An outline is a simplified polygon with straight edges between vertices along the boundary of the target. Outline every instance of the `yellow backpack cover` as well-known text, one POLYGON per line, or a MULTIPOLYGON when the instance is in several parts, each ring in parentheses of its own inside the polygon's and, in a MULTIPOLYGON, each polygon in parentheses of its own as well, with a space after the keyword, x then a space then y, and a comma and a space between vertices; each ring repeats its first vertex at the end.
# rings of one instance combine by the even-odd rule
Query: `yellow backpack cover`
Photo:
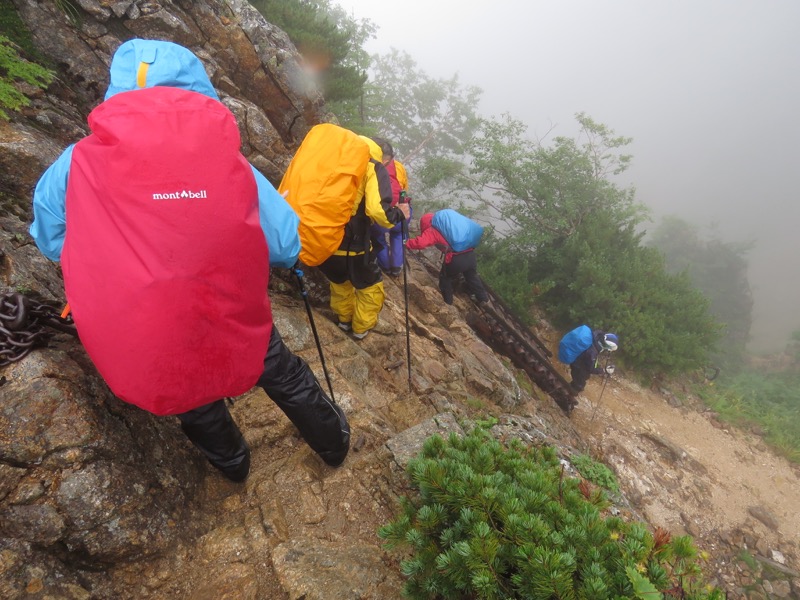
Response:
POLYGON ((408 190, 408 178, 406 169, 403 164, 396 160, 394 160, 396 173, 398 181, 402 190, 408 190))
POLYGON ((358 192, 361 183, 365 176, 370 157, 369 145, 353 132, 333 124, 318 124, 310 130, 292 159, 278 189, 298 215, 300 222, 298 230, 302 247, 299 258, 307 266, 317 266, 326 260, 339 248, 344 236, 344 227, 353 214, 359 201, 358 192))

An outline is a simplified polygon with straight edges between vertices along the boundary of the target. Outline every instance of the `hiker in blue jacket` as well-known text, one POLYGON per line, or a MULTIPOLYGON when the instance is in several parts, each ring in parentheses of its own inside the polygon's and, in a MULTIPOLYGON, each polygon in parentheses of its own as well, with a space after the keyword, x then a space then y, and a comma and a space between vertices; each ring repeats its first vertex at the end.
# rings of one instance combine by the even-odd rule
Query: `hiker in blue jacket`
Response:
POLYGON ((479 241, 484 229, 476 223, 451 209, 446 209, 433 213, 425 213, 420 219, 420 235, 407 240, 407 249, 419 250, 435 245, 445 256, 439 276, 439 288, 445 303, 449 305, 453 305, 455 282, 463 275, 469 292, 479 304, 487 303, 489 299, 485 288, 477 272, 477 260, 473 248, 479 241), (463 244, 454 248, 443 232, 438 227, 445 229, 447 225, 453 225, 453 229, 458 229, 464 239, 460 240, 463 244), (465 240, 470 237, 470 231, 473 238, 469 244, 465 240), (437 223, 439 216, 443 218, 437 223))
POLYGON ((66 283, 71 269, 85 310, 82 329, 76 305, 71 303, 84 346, 132 348, 139 368, 103 354, 104 378, 121 398, 156 415, 176 415, 186 436, 224 476, 233 481, 244 481, 250 472, 250 450, 221 395, 238 395, 251 386, 260 386, 293 423, 309 446, 330 466, 341 466, 349 450, 350 429, 343 411, 323 391, 307 363, 288 349, 273 322, 265 277, 269 266, 293 267, 301 250, 297 215, 267 179, 240 155, 238 133, 233 115, 223 107, 200 59, 190 49, 167 41, 132 39, 118 47, 110 65, 110 84, 103 104, 88 118, 94 134, 69 147, 38 181, 33 198, 34 219, 29 231, 43 255, 63 264, 66 283), (84 300, 102 291, 109 296, 119 295, 119 286, 105 282, 102 274, 83 265, 110 267, 108 247, 95 242, 113 240, 127 262, 110 265, 115 272, 138 273, 132 281, 148 280, 151 297, 166 300, 135 306, 111 302, 100 327, 97 308, 84 300), (186 171, 171 171, 151 155, 160 144, 174 155, 207 156, 212 143, 227 172, 195 174, 207 186, 224 179, 225 194, 202 196, 203 201, 188 201, 184 178, 195 168, 191 163, 186 171), (181 355, 181 361, 163 361, 155 375, 144 358, 164 349, 163 337, 148 336, 150 319, 142 319, 145 310, 163 315, 177 314, 165 353, 175 353, 174 347, 191 348, 193 356, 181 355), (106 155, 116 159, 113 172, 135 173, 137 180, 114 186, 95 175, 109 172, 106 155), (224 256, 231 230, 252 241, 233 261, 224 256), (174 128, 184 133, 199 122, 215 133, 226 123, 233 143, 222 144, 202 127, 194 127, 192 136, 174 136, 174 128), (245 288, 234 286, 253 271, 256 264, 266 284, 245 288), (209 330, 234 332, 222 338, 229 346, 208 346, 209 330), (228 217, 208 224, 198 214, 209 215, 209 203, 228 217), (149 124, 153 130, 136 138, 141 129, 128 125, 119 115, 149 124), (207 244, 203 246, 185 233, 207 227, 207 244), (248 348, 247 371, 234 378, 224 378, 243 364, 244 347, 248 348), (121 315, 114 328, 104 326, 116 311, 121 315), (160 388, 156 394, 139 384, 143 379, 160 388), (137 106, 158 107, 159 111, 128 110, 137 106), (185 291, 203 290, 201 301, 185 291), (244 190, 234 201, 228 189, 244 190), (88 227, 102 218, 105 229, 88 227), (162 393, 167 382, 176 395, 162 393), (123 123, 129 136, 118 136, 123 123), (102 261, 91 257, 102 248, 102 261), (130 312, 139 314, 134 327, 130 312), (142 339, 150 345, 135 348, 142 339))
POLYGON ((615 365, 599 366, 599 354, 604 351, 613 352, 617 350, 619 341, 617 335, 599 330, 591 330, 586 324, 581 326, 567 333, 560 342, 558 356, 560 361, 570 366, 572 380, 570 384, 572 391, 576 394, 584 390, 586 384, 591 374, 604 375, 612 375, 615 370, 615 365))

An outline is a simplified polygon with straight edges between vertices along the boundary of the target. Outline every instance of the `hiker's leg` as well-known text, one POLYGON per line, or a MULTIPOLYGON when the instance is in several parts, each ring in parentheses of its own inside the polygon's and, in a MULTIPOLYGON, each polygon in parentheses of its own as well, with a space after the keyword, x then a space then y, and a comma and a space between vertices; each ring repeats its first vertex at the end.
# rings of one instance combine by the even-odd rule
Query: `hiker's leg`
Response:
POLYGON ((351 277, 355 291, 355 309, 352 322, 352 329, 354 334, 360 334, 370 330, 376 325, 385 300, 385 293, 380 270, 373 260, 365 264, 360 260, 352 262, 351 277))
POLYGON ((355 290, 350 282, 346 282, 342 284, 338 284, 330 282, 330 303, 331 309, 335 312, 340 323, 351 323, 352 321, 356 306, 356 301, 355 290))
POLYGON ((442 267, 439 276, 439 288, 445 303, 449 305, 453 305, 453 279, 448 271, 448 265, 444 264, 442 267))
POLYGON ((372 329, 377 325, 378 319, 385 300, 385 293, 383 281, 363 289, 356 289, 356 308, 352 323, 353 332, 357 334, 363 333, 372 329))
POLYGON ((477 272, 477 261, 474 251, 461 254, 453 258, 461 258, 461 268, 469 293, 475 296, 477 302, 484 302, 488 300, 488 295, 482 281, 477 272))
POLYGON ((330 282, 331 308, 337 316, 340 323, 351 323, 355 308, 355 294, 349 278, 348 266, 350 261, 347 256, 331 256, 318 267, 330 282))
POLYGON ((225 476, 234 481, 242 481, 248 476, 250 465, 250 451, 239 429, 230 414, 224 400, 219 400, 184 413, 176 415, 181 422, 182 430, 197 448, 205 454, 211 464, 222 472, 225 476))
POLYGON ((579 357, 570 366, 570 370, 572 378, 570 385, 575 394, 583 391, 590 375, 590 371, 585 364, 579 357))
POLYGON ((332 402, 322 389, 313 373, 305 361, 291 352, 283 342, 277 328, 273 325, 272 333, 264 366, 264 370, 257 383, 286 415, 297 428, 305 441, 328 465, 337 466, 342 463, 349 450, 350 430, 346 417, 340 407, 332 402))

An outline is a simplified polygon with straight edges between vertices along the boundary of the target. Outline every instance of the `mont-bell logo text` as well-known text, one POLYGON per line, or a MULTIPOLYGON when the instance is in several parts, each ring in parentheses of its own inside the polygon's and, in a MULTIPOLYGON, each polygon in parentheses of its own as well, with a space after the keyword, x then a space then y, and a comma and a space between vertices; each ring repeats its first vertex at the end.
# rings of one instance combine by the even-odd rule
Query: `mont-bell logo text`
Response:
POLYGON ((152 200, 174 200, 197 199, 203 199, 207 198, 207 194, 206 190, 193 191, 184 189, 185 190, 166 193, 152 193, 152 200))

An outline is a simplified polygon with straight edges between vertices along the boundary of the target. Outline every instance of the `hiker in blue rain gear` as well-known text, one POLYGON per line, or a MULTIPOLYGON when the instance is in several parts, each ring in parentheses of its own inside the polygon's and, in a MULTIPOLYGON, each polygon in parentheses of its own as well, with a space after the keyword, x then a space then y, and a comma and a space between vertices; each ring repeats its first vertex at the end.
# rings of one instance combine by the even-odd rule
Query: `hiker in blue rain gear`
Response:
POLYGON ((474 251, 483 233, 483 228, 475 222, 452 209, 444 209, 433 213, 425 213, 420 219, 420 235, 407 241, 407 249, 418 250, 434 246, 444 254, 444 259, 439 276, 439 288, 445 304, 453 305, 455 283, 463 276, 470 294, 482 306, 489 301, 488 294, 477 272, 477 261, 474 251))
POLYGON ((615 369, 614 365, 599 366, 599 354, 604 351, 613 352, 617 350, 619 341, 617 335, 599 330, 591 330, 586 324, 581 326, 567 333, 560 342, 558 356, 560 361, 570 366, 572 380, 570 384, 572 391, 576 394, 584 390, 586 384, 591 374, 604 375, 612 375, 615 369))
POLYGON ((81 339, 110 388, 122 399, 157 415, 176 415, 185 434, 219 471, 231 481, 243 481, 250 471, 250 451, 223 398, 238 395, 255 386, 261 387, 298 429, 304 440, 329 466, 341 466, 349 450, 350 429, 343 411, 324 393, 307 363, 288 349, 274 325, 267 290, 269 266, 293 267, 301 250, 297 215, 268 181, 240 155, 236 120, 220 102, 201 61, 189 50, 172 42, 135 39, 122 43, 113 56, 106 99, 88 118, 94 133, 68 148, 40 179, 34 192, 31 234, 43 255, 62 264, 67 295, 81 339), (124 286, 153 302, 136 305, 137 321, 129 318, 128 298, 109 298, 124 286), (153 307, 158 310, 154 317, 170 320, 169 341, 147 328, 153 319, 140 317, 153 307), (196 164, 207 157, 213 151, 228 171, 198 170, 196 164), (177 182, 196 180, 204 201, 193 200, 200 192, 173 193, 177 182), (134 185, 118 185, 114 177, 133 172, 140 176, 134 185), (180 348, 182 361, 152 359, 180 348), (200 287, 205 295, 202 302, 186 294, 200 287), (224 127, 225 145, 211 136, 224 127), (208 339, 222 338, 227 345, 209 345, 208 339), (162 169, 136 169, 149 161, 162 169), (241 238, 234 261, 228 254, 241 238), (143 278, 154 281, 153 285, 138 285, 143 278), (119 359, 119 346, 129 353, 119 359), (124 319, 124 327, 108 326, 124 319), (100 292, 109 301, 98 304, 100 292), (112 276, 123 283, 109 285, 112 276), (165 312, 168 308, 179 315, 175 318, 165 312))

